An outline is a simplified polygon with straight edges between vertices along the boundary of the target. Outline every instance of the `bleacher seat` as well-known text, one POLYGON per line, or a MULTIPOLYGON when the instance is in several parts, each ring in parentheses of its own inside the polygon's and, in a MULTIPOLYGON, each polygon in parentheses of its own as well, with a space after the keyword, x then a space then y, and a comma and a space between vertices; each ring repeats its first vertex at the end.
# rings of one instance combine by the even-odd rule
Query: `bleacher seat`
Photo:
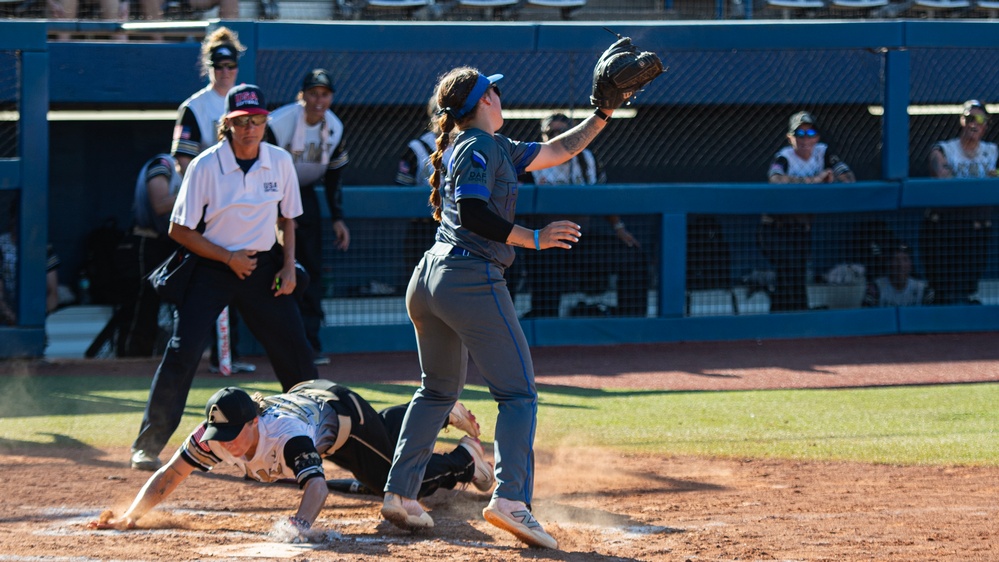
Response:
POLYGON ((960 10, 966 9, 970 7, 970 2, 967 0, 915 0, 913 6, 913 10, 919 12, 925 12, 928 19, 934 19, 937 13, 948 14, 960 10))
POLYGON ((889 0, 831 0, 829 6, 831 10, 838 12, 846 13, 865 16, 872 16, 871 12, 885 7, 889 4, 889 0))
POLYGON ((792 14, 797 15, 803 12, 814 11, 825 7, 823 0, 766 0, 769 7, 781 10, 783 19, 791 19, 792 14))
POLYGON ((434 6, 434 0, 367 0, 364 4, 362 10, 356 15, 365 17, 380 15, 377 13, 383 13, 391 15, 400 15, 407 19, 414 19, 418 11, 422 9, 428 9, 434 6))
POLYGON ((526 0, 525 7, 548 8, 553 8, 558 9, 561 19, 566 20, 571 19, 572 13, 586 5, 586 0, 526 0))
POLYGON ((514 11, 522 0, 458 0, 458 6, 463 9, 481 10, 482 18, 487 20, 496 18, 498 16, 502 17, 514 11))
POLYGON ((995 0, 977 0, 975 4, 977 8, 988 13, 989 20, 999 17, 999 1, 995 0))

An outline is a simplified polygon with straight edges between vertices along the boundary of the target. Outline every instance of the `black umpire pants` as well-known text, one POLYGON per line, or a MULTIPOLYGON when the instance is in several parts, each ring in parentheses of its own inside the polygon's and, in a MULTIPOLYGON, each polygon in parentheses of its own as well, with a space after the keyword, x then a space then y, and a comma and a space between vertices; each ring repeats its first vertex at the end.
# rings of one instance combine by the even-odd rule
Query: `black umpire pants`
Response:
MULTIPOLYGON (((317 380, 302 384, 297 388, 313 388, 327 390, 337 395, 340 400, 329 402, 339 414, 349 416, 352 422, 350 436, 344 445, 326 458, 353 474, 357 480, 374 493, 382 494, 386 483, 394 452, 408 404, 392 406, 377 413, 366 400, 346 387, 324 380, 317 380)), ((445 454, 434 453, 428 463, 418 497, 426 497, 441 488, 452 489, 460 482, 470 482, 474 471, 474 461, 469 453, 461 446, 445 454)))
POLYGON ((310 277, 310 284, 301 295, 299 307, 307 338, 315 354, 322 350, 319 333, 325 316, 322 309, 323 287, 323 276, 322 271, 323 257, 322 242, 323 226, 318 195, 314 185, 310 186, 301 186, 301 193, 303 212, 296 220, 296 259, 303 267, 310 277))
POLYGON ((179 425, 199 361, 215 325, 215 320, 224 307, 232 305, 239 310, 246 325, 264 348, 284 391, 303 381, 316 379, 317 373, 294 298, 290 295, 274 296, 271 285, 282 264, 281 251, 278 246, 270 251, 257 253, 257 267, 248 278, 241 280, 223 263, 201 259, 192 273, 183 303, 177 308, 174 333, 166 348, 163 358, 154 376, 139 434, 131 448, 158 455, 179 425))

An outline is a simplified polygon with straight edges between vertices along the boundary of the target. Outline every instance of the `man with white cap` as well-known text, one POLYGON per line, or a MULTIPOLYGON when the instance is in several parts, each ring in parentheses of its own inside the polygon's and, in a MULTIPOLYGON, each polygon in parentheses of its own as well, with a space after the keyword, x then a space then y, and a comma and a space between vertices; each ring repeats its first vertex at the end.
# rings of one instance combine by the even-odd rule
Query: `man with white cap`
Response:
MULTIPOLYGON (((982 304, 974 295, 987 265, 992 224, 992 207, 981 206, 926 209, 920 235, 920 249, 925 275, 935 293, 935 304, 982 304)), ((936 143, 931 150, 929 161, 930 172, 933 177, 943 179, 981 179, 998 177, 997 162, 999 155, 997 144, 983 140, 991 117, 982 101, 971 99, 963 104, 959 122, 961 127, 958 137, 936 143)))

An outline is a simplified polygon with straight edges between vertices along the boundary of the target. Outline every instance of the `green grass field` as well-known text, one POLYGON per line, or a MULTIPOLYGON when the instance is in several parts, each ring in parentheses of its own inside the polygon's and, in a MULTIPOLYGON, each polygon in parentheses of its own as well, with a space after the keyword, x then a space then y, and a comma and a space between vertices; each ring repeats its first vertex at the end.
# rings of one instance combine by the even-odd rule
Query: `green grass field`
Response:
MULTIPOLYGON (((999 465, 996 428, 999 424, 999 383, 869 388, 860 389, 709 392, 644 391, 541 387, 537 447, 592 446, 611 448, 625 453, 857 461, 877 463, 999 465)), ((148 394, 148 379, 117 377, 7 377, 0 377, 0 452, 10 452, 26 446, 79 447, 84 448, 127 447, 135 437, 148 394)), ((171 443, 177 445, 202 417, 204 403, 219 386, 218 379, 196 379, 188 400, 187 414, 171 443)), ((496 408, 484 386, 469 386, 461 400, 478 415, 486 442, 492 434, 496 408)), ((407 401, 415 387, 383 384, 371 385, 350 385, 377 408, 407 401)), ((247 391, 279 392, 277 382, 244 384, 247 391)))

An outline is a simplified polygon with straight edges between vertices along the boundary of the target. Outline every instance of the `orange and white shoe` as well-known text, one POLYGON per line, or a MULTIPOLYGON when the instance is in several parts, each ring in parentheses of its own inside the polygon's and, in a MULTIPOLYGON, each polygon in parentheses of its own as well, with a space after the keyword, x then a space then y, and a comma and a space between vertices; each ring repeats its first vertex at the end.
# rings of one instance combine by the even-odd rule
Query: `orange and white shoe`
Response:
POLYGON ((524 502, 514 501, 502 498, 493 498, 489 504, 483 511, 483 515, 486 521, 499 528, 511 533, 524 543, 532 547, 554 549, 558 549, 558 542, 542 528, 541 524, 534 518, 524 502))
POLYGON ((473 458, 474 464, 473 478, 471 482, 477 489, 483 492, 488 492, 492 487, 495 481, 493 465, 485 459, 485 453, 480 441, 476 438, 466 435, 459 440, 459 445, 467 450, 473 458))
POLYGON ((404 498, 398 494, 390 493, 385 493, 381 513, 384 518, 399 528, 409 530, 432 528, 434 524, 433 520, 424 510, 417 500, 404 498))
POLYGON ((449 416, 448 424, 464 432, 474 438, 478 438, 480 434, 480 427, 474 415, 460 402, 456 402, 449 416))

